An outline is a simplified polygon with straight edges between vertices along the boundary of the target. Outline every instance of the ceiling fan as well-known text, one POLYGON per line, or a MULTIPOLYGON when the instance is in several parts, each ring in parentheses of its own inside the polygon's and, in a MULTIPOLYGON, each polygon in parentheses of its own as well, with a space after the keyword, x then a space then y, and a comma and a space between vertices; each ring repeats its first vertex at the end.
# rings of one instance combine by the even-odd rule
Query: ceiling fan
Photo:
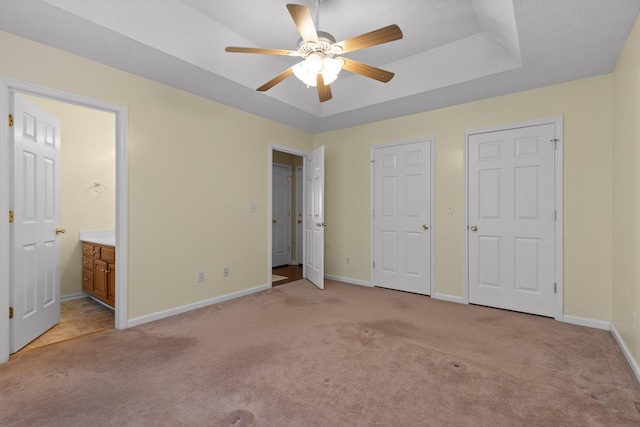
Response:
MULTIPOLYGON (((304 59, 256 89, 260 91, 268 90, 288 77, 295 75, 308 86, 316 86, 320 102, 329 101, 332 97, 330 85, 337 77, 341 69, 385 83, 393 79, 394 73, 343 57, 343 54, 400 39, 404 36, 399 27, 394 24, 354 37, 339 42, 329 33, 317 30, 308 7, 296 4, 287 4, 286 6, 301 36, 297 50, 289 50, 237 47, 230 46, 225 49, 226 52, 251 53, 300 57, 304 59)), ((319 0, 316 0, 316 12, 317 14, 319 0)), ((316 24, 318 20, 316 15, 316 24)))

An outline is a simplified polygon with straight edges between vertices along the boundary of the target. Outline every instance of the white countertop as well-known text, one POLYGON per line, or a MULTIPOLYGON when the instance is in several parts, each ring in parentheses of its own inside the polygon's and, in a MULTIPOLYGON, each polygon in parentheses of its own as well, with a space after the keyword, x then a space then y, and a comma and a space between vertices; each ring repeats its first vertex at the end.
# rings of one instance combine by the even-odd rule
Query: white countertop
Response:
POLYGON ((80 231, 80 241, 111 246, 115 246, 115 230, 86 230, 84 231, 80 231))

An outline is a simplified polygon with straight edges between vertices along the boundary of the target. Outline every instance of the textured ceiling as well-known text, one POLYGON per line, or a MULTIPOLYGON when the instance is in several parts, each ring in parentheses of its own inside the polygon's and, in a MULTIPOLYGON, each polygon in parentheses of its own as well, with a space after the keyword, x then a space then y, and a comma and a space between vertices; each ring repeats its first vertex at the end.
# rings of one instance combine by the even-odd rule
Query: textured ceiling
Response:
MULTIPOLYGON (((386 84, 344 71, 332 85, 333 99, 324 103, 318 101, 316 90, 291 77, 265 93, 255 92, 256 88, 295 63, 297 58, 223 52, 227 45, 295 50, 299 36, 283 0, 0 0, 0 29, 127 71, 155 80, 282 123, 314 133, 326 131, 611 72, 640 9, 639 0, 321 0, 319 11, 319 28, 342 40, 392 24, 399 25, 405 36, 400 40, 346 54, 349 58, 394 72, 395 78, 386 84)), ((315 3, 311 0, 296 0, 310 7, 315 16, 315 3)))

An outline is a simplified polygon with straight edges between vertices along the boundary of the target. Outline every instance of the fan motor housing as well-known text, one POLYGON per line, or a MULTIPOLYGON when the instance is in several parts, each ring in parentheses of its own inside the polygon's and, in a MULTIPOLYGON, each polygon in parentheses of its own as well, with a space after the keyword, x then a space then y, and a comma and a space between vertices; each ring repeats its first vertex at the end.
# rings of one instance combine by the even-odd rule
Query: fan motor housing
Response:
POLYGON ((320 52, 329 57, 332 57, 337 54, 341 54, 342 48, 338 45, 336 45, 336 39, 329 33, 322 31, 317 31, 317 35, 319 43, 312 41, 305 42, 301 37, 299 40, 297 49, 301 56, 305 58, 312 53, 316 52, 320 52))

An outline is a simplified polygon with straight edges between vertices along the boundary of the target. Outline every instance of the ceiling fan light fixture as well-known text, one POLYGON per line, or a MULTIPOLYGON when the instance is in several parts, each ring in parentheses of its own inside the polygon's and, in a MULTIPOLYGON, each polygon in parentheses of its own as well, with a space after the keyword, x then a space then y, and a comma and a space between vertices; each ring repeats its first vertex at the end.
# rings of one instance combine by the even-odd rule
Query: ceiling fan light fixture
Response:
POLYGON ((339 58, 332 58, 323 54, 318 52, 315 52, 310 54, 302 61, 293 66, 293 72, 296 77, 309 87, 315 87, 317 84, 317 74, 322 73, 323 78, 325 85, 329 84, 336 80, 341 69, 344 64, 343 60, 339 58))
POLYGON ((323 78, 325 85, 330 84, 336 80, 344 64, 344 60, 337 58, 325 57, 323 62, 322 71, 323 78))

